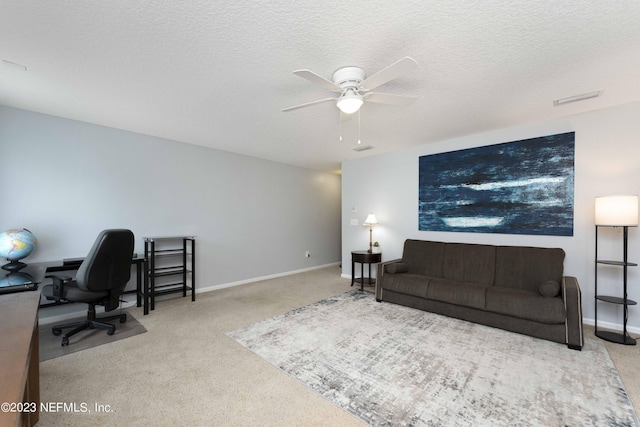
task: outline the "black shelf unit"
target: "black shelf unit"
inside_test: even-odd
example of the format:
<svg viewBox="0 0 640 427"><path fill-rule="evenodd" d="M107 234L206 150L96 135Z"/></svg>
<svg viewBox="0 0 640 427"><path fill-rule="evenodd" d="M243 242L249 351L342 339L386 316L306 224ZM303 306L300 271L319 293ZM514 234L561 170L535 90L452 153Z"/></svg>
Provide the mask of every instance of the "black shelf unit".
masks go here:
<svg viewBox="0 0 640 427"><path fill-rule="evenodd" d="M604 340L625 345L636 345L636 340L627 334L628 307L637 304L637 302L628 298L627 289L628 284L627 277L627 271L628 267L638 266L637 264L628 261L628 226L622 226L623 230L623 261L602 260L598 259L598 235L599 227L613 227L605 225L596 225L595 234L595 335ZM598 266L605 265L622 267L623 271L623 292L622 296L598 295ZM612 304L621 305L623 308L623 333L598 330L598 301Z"/></svg>
<svg viewBox="0 0 640 427"><path fill-rule="evenodd" d="M181 293L184 298L190 293L192 301L195 301L196 282L195 277L195 236L161 236L157 237L144 237L144 248L147 265L145 281L145 297L150 303L144 307L155 310L155 297L175 293ZM149 314L146 309L144 314Z"/></svg>

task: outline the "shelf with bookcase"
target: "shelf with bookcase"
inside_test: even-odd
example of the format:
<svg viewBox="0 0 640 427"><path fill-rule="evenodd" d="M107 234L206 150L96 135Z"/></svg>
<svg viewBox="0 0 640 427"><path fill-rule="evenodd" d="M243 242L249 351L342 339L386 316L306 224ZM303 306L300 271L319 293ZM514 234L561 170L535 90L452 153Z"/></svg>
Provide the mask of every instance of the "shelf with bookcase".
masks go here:
<svg viewBox="0 0 640 427"><path fill-rule="evenodd" d="M637 302L628 298L628 268L637 266L637 263L629 262L627 250L628 244L628 226L623 226L623 260L611 260L599 259L598 254L598 232L600 227L613 227L604 225L596 225L595 242L595 335L602 339L612 342L628 345L636 345L636 340L628 335L627 331L628 311L629 306L636 305ZM619 305L623 307L623 328L622 333L618 332L598 330L598 302ZM622 268L622 295L602 295L598 293L598 281L599 267L604 265Z"/></svg>
<svg viewBox="0 0 640 427"><path fill-rule="evenodd" d="M144 237L145 257L147 261L147 273L145 289L146 296L149 300L149 310L155 310L155 300L157 296L175 293L181 293L184 298L190 293L191 299L195 301L196 282L195 277L195 236L161 236L157 237Z"/></svg>

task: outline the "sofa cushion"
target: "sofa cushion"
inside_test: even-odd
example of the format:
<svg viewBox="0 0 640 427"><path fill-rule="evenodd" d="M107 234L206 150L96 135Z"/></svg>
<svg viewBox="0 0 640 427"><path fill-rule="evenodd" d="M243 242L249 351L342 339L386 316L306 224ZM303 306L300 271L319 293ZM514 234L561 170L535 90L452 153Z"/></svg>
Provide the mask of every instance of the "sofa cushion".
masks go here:
<svg viewBox="0 0 640 427"><path fill-rule="evenodd" d="M496 247L492 245L469 244L459 243L447 243L444 249L442 278L465 282L474 282L486 285L492 285L494 280L496 257Z"/></svg>
<svg viewBox="0 0 640 427"><path fill-rule="evenodd" d="M400 273L398 274L385 274L381 282L381 285L384 290L389 290L408 295L426 298L429 281L429 277L407 273Z"/></svg>
<svg viewBox="0 0 640 427"><path fill-rule="evenodd" d="M540 294L545 297L550 298L554 297L558 295L560 289L560 285L557 281L553 280L549 280L544 282L540 285L539 290Z"/></svg>
<svg viewBox="0 0 640 427"><path fill-rule="evenodd" d="M427 292L427 298L433 300L449 303L457 305L481 309L485 309L485 292L488 286L470 282L466 282L436 278L431 278Z"/></svg>
<svg viewBox="0 0 640 427"><path fill-rule="evenodd" d="M407 239L404 246L402 262L408 265L409 269L409 273L435 277L442 277L442 266L445 243L441 242L437 242Z"/></svg>
<svg viewBox="0 0 640 427"><path fill-rule="evenodd" d="M493 312L530 320L548 324L553 324L564 323L566 318L566 313L562 299L560 297L550 298L543 297L538 291L534 292L516 289L504 288L494 286L487 288L486 295L486 310Z"/></svg>
<svg viewBox="0 0 640 427"><path fill-rule="evenodd" d="M495 286L529 291L539 294L540 284L548 280L554 280L561 283L563 272L563 265L565 254L563 250L558 248L517 247L512 246L498 246L496 252L496 259Z"/></svg>
<svg viewBox="0 0 640 427"><path fill-rule="evenodd" d="M408 272L409 268L407 264L400 262L394 262L389 264L385 265L385 271L392 274L403 273Z"/></svg>

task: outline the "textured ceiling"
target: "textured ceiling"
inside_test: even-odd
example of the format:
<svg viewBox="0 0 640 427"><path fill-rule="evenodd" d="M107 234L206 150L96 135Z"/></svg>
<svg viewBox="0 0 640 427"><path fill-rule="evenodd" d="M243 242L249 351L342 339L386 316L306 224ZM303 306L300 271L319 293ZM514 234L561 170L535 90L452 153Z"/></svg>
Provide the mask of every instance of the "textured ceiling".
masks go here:
<svg viewBox="0 0 640 427"><path fill-rule="evenodd" d="M223 1L187 0L153 1L108 0L66 1L0 0L0 104L321 170L338 171L342 161L406 147L640 100L640 2L636 0L448 1L250 0ZM372 74L407 55L421 64L418 70L378 88L382 92L419 96L419 100L407 108L365 103L359 121L362 143L376 148L356 153L358 119L340 122L340 113L332 102L284 113L280 109L334 95L291 72L305 67L327 78L339 67L356 64ZM604 89L602 97L554 108L553 99ZM9 63L25 65L25 70Z"/></svg>

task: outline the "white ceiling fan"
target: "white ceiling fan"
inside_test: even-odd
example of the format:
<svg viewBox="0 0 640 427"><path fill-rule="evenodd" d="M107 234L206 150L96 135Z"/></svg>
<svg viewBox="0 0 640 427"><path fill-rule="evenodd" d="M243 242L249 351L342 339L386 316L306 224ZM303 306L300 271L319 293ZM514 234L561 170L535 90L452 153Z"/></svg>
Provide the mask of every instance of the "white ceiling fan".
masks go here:
<svg viewBox="0 0 640 427"><path fill-rule="evenodd" d="M356 113L365 101L400 106L407 106L414 102L418 97L372 92L372 90L417 68L418 64L415 60L409 57L405 57L367 78L364 70L358 67L351 66L341 68L334 72L331 81L309 70L305 69L294 71L295 74L312 82L319 84L323 87L339 93L338 97L326 98L282 109L282 111L286 112L330 101L336 102L336 106L344 113L349 114Z"/></svg>

